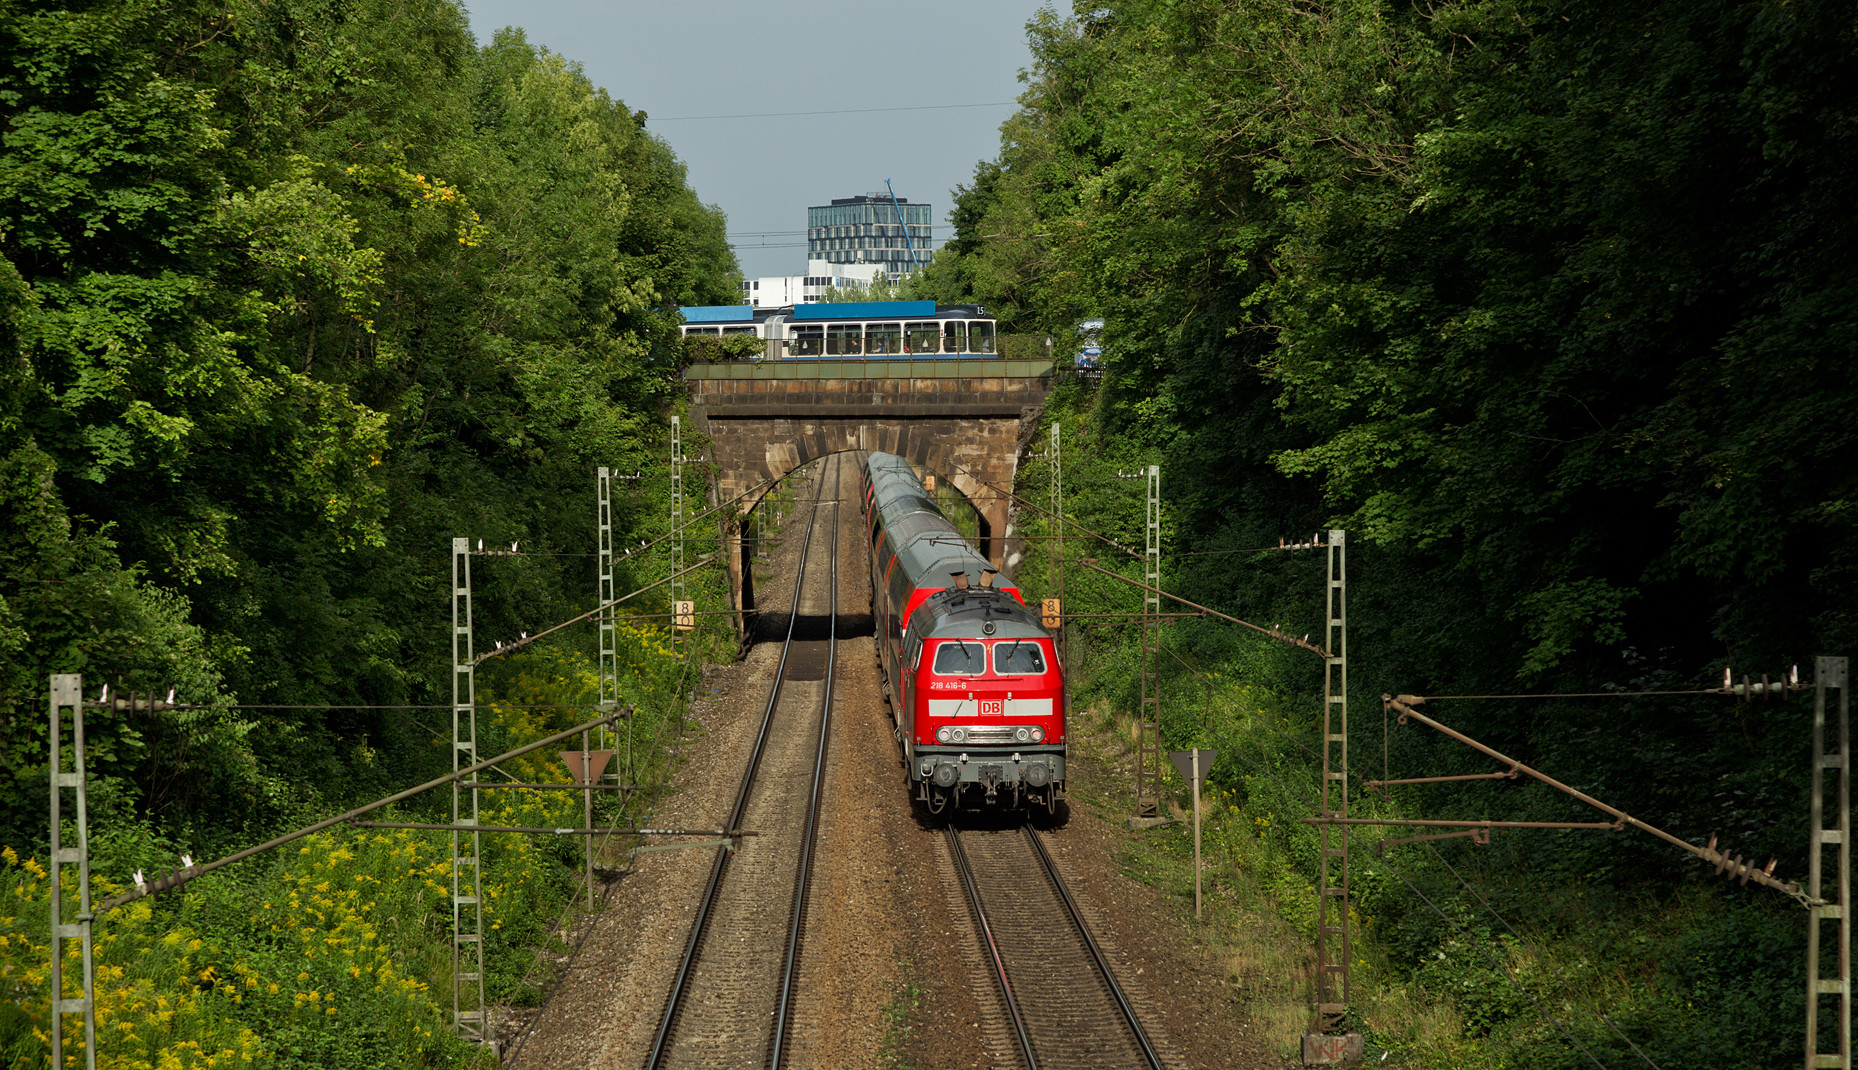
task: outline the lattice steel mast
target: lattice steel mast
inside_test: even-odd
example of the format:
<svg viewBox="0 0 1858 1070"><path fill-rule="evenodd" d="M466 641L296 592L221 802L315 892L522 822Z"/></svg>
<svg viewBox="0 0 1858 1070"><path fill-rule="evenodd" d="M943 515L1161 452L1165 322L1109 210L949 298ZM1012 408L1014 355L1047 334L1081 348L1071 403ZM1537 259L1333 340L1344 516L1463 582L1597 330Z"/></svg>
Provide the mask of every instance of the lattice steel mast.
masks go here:
<svg viewBox="0 0 1858 1070"><path fill-rule="evenodd" d="M1065 574L1062 556L1064 547L1061 424L1055 418L1050 430L1051 491L1053 536L1050 557L1051 575L1050 582L1052 594L1057 601L1057 609L1062 615L1063 607ZM1063 627L1061 615L1058 624L1059 656L1068 671L1064 674L1067 711L1069 704L1070 660L1068 656L1068 631Z"/></svg>
<svg viewBox="0 0 1858 1070"><path fill-rule="evenodd" d="M64 1016L82 1015L86 1070L96 1070L96 1027L95 984L83 712L82 677L74 674L52 675L50 693L50 865L49 880L51 1019L51 1066L63 1070ZM63 973L64 947L66 940L81 941L82 994L76 999L65 997ZM74 921L66 922L63 916L62 869L72 863L78 867L79 908ZM77 847L64 847L62 837L62 792L74 790ZM62 741L65 710L70 710L73 768L66 771Z"/></svg>
<svg viewBox="0 0 1858 1070"><path fill-rule="evenodd" d="M1325 650L1321 806L1324 817L1344 819L1348 817L1348 745L1346 585L1346 538L1343 530L1329 530L1327 541L1327 575L1325 589ZM1348 890L1349 839L1347 826L1319 825L1319 889L1314 1033L1334 1032L1344 1027L1350 992L1350 944Z"/></svg>
<svg viewBox="0 0 1858 1070"><path fill-rule="evenodd" d="M1160 605L1160 470L1158 465L1149 465L1146 472L1145 533L1143 615L1140 640L1141 704L1138 715L1136 816L1140 818L1158 817L1163 754L1159 728L1161 694L1160 681L1161 630Z"/></svg>
<svg viewBox="0 0 1858 1070"><path fill-rule="evenodd" d="M687 599L683 575L684 563L684 492L683 465L685 461L681 444L681 417L673 415L671 419L670 463L671 469L670 502L671 540L673 560L668 592L674 622L681 608L680 604ZM673 642L682 642L682 636L673 628Z"/></svg>
<svg viewBox="0 0 1858 1070"><path fill-rule="evenodd" d="M1806 894L1816 903L1808 907L1805 1070L1825 1068L1851 1069L1851 974L1851 874L1849 664L1845 657L1818 657L1815 669L1815 701L1812 750L1809 870ZM1820 1053L1820 1003L1823 996L1838 996L1837 1053ZM1820 957L1822 920L1837 920L1837 978L1823 978ZM1838 688L1837 724L1838 752L1826 752L1827 690ZM1825 779L1829 772L1836 780L1837 827L1825 828ZM1837 845L1836 887L1824 889L1823 848Z"/></svg>
<svg viewBox="0 0 1858 1070"><path fill-rule="evenodd" d="M610 484L611 476L609 467L602 466L597 469L597 607L609 607L615 598ZM614 615L610 609L603 609L597 617L599 661L599 682L598 705L602 713L617 709L617 653ZM631 761L629 731L628 737L627 770ZM606 729L601 728L604 743Z"/></svg>
<svg viewBox="0 0 1858 1070"><path fill-rule="evenodd" d="M483 935L481 901L481 834L474 830L469 835L469 854L463 854L463 835L458 826L476 826L480 815L476 775L467 782L452 781L452 972L454 1025L467 1038L483 1044L489 1038L484 999ZM475 662L472 629L470 539L452 539L452 771L456 773L477 763L475 701Z"/></svg>

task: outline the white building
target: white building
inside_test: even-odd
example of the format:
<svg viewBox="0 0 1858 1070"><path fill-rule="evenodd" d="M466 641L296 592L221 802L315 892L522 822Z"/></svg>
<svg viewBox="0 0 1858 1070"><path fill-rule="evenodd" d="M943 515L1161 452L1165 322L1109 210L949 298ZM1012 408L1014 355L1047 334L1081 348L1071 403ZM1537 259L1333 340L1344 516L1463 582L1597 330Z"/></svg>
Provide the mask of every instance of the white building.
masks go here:
<svg viewBox="0 0 1858 1070"><path fill-rule="evenodd" d="M805 276L772 276L746 280L742 283L743 303L756 307L780 307L819 302L835 287L858 286L869 287L885 266L880 263L833 263L823 260L808 259Z"/></svg>

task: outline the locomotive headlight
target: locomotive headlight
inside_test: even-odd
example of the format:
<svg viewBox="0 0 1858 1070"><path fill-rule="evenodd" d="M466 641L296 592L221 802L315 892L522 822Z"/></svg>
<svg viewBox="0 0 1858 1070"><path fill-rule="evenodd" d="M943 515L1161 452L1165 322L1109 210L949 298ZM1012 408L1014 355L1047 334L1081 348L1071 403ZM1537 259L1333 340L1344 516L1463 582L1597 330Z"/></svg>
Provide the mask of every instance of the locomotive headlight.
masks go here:
<svg viewBox="0 0 1858 1070"><path fill-rule="evenodd" d="M936 738L938 742L947 743L951 741L952 731L950 727L943 726L936 731Z"/></svg>
<svg viewBox="0 0 1858 1070"><path fill-rule="evenodd" d="M1020 742L1026 742L1032 738L1031 733L1028 728L1023 726L1016 729L1015 734L1015 739Z"/></svg>
<svg viewBox="0 0 1858 1070"><path fill-rule="evenodd" d="M967 737L967 733L965 729L960 727L950 728L950 742L957 743L965 742Z"/></svg>
<svg viewBox="0 0 1858 1070"><path fill-rule="evenodd" d="M1032 742L1041 742L1045 737L1045 732L1043 728L1038 726L1033 726L1030 730L1030 738Z"/></svg>

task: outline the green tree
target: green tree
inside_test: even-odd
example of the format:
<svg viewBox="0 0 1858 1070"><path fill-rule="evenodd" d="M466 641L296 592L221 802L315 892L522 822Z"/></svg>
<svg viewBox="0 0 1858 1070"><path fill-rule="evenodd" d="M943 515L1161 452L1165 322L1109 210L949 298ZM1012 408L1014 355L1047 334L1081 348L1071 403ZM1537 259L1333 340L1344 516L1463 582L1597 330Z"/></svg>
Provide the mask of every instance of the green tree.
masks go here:
<svg viewBox="0 0 1858 1070"><path fill-rule="evenodd" d="M674 306L729 300L737 275L719 212L698 202L670 149L574 66L507 31L480 49L450 0L296 0L168 5L109 0L12 12L0 28L0 320L0 462L8 511L0 530L0 644L17 653L0 679L9 842L30 843L43 797L42 693L47 672L82 670L95 685L185 684L186 698L334 707L167 720L135 731L185 732L186 745L122 751L123 802L232 833L238 822L398 783L435 760L424 730L403 713L338 708L426 701L443 694L445 541L457 533L545 548L584 545L590 467L644 467L654 452L680 352ZM572 614L591 582L571 558L542 558L487 575L480 627L505 635Z"/></svg>

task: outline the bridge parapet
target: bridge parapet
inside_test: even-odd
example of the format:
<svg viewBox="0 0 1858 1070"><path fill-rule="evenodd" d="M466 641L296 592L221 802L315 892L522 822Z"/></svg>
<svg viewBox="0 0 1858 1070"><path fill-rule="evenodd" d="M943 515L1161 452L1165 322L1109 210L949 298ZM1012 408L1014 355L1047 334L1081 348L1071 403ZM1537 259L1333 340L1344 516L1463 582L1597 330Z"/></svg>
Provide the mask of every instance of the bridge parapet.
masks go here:
<svg viewBox="0 0 1858 1070"><path fill-rule="evenodd" d="M791 361L695 365L684 374L693 404L708 409L710 418L747 418L812 414L848 418L874 416L903 417L1018 416L1021 409L1039 406L1050 391L1053 363L1048 360L948 360L940 361Z"/></svg>

